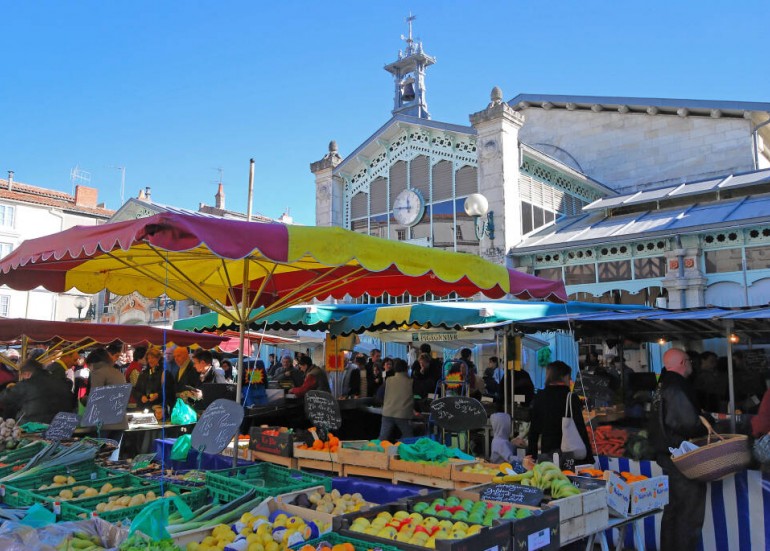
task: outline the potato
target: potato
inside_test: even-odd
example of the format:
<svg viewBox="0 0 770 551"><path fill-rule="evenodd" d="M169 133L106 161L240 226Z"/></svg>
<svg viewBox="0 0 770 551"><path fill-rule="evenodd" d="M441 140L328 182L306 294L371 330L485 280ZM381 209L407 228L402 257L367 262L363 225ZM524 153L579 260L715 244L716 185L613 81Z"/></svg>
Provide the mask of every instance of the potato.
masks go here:
<svg viewBox="0 0 770 551"><path fill-rule="evenodd" d="M68 483L67 482L67 477L62 475L55 475L53 478L53 482L60 485Z"/></svg>
<svg viewBox="0 0 770 551"><path fill-rule="evenodd" d="M67 484L71 485L76 483L77 482L75 478L72 476L68 476L67 479Z"/></svg>
<svg viewBox="0 0 770 551"><path fill-rule="evenodd" d="M148 491L145 496L147 502L148 501L152 501L156 499L158 499L157 498L156 494L152 491Z"/></svg>
<svg viewBox="0 0 770 551"><path fill-rule="evenodd" d="M73 491L69 489L65 489L60 491L59 496L63 499L72 499L74 496Z"/></svg>
<svg viewBox="0 0 770 551"><path fill-rule="evenodd" d="M107 504L108 503L98 503L95 508L96 511L99 512L103 512L106 510Z"/></svg>
<svg viewBox="0 0 770 551"><path fill-rule="evenodd" d="M146 502L145 497L143 494L138 494L131 497L128 506L131 507L142 505Z"/></svg>
<svg viewBox="0 0 770 551"><path fill-rule="evenodd" d="M103 494L109 492L113 490L113 486L111 483L107 482L101 488L99 492L99 493Z"/></svg>
<svg viewBox="0 0 770 551"><path fill-rule="evenodd" d="M76 486L75 486L71 489L75 492L82 492L89 488L88 486L82 485L78 485Z"/></svg>
<svg viewBox="0 0 770 551"><path fill-rule="evenodd" d="M175 497L177 494L174 492L170 490L167 490L164 494L163 498L164 497Z"/></svg>
<svg viewBox="0 0 770 551"><path fill-rule="evenodd" d="M123 496L116 500L116 503L124 507L128 505L130 503L131 497L129 496Z"/></svg>
<svg viewBox="0 0 770 551"><path fill-rule="evenodd" d="M88 487L83 491L82 496L83 497L94 497L100 494L98 492L95 488Z"/></svg>

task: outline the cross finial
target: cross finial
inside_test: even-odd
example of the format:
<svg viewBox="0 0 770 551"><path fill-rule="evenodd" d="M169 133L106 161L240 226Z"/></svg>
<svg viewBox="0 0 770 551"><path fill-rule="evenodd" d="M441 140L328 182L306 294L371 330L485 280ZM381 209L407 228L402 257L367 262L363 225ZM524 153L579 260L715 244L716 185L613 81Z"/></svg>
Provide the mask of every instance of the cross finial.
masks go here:
<svg viewBox="0 0 770 551"><path fill-rule="evenodd" d="M412 15L410 11L408 18L404 18L408 25L408 36L401 35L401 39L407 43L407 55L412 53L413 44L412 31L412 23L417 17L413 15Z"/></svg>

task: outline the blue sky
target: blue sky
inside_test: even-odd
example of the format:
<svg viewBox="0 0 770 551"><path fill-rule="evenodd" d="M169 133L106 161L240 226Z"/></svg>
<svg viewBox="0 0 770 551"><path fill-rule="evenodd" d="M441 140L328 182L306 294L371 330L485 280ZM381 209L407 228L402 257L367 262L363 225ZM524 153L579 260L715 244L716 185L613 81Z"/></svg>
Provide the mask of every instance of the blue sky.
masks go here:
<svg viewBox="0 0 770 551"><path fill-rule="evenodd" d="M486 107L491 87L500 85L507 100L520 93L539 93L762 101L770 101L770 77L765 69L763 22L769 20L770 3L759 1L727 2L705 1L507 1L267 2L33 1L0 0L1 37L0 58L0 175L14 169L16 181L71 192L70 171L75 165L91 173L92 183L110 209L120 206L120 173L113 166L126 166L126 197L135 196L140 188L150 186L155 201L195 209L200 201L213 205L219 168L223 169L228 208L245 211L249 157L256 160L254 210L277 218L288 206L297 223L314 224L314 183L308 164L323 157L329 141L335 138L344 157L391 117L393 90L392 77L381 68L396 58L408 12L416 14L415 35L439 62L427 72L427 99L433 120L468 125L468 114Z"/></svg>

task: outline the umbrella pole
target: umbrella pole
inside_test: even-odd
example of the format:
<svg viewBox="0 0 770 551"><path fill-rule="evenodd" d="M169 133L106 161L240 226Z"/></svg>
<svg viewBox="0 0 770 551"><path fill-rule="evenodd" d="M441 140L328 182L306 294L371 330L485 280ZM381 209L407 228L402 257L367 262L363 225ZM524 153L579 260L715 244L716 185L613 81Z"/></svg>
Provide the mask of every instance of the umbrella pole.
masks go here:
<svg viewBox="0 0 770 551"><path fill-rule="evenodd" d="M243 363L245 340L245 335L247 328L247 320L249 312L249 261L247 255L244 260L242 286L241 309L239 326L238 380L236 386L236 403L240 405L242 397L242 385L244 374ZM252 217L253 187L254 183L254 172L255 162L253 158L250 161L248 190L247 211L247 221L250 222ZM238 461L240 429L235 435L233 459L233 467L237 466Z"/></svg>
<svg viewBox="0 0 770 551"><path fill-rule="evenodd" d="M732 330L732 324L728 322L725 327L725 337L727 341L728 378L729 398L728 412L730 419L730 429L732 434L734 434L736 429L735 400L734 384L733 353L733 344L730 338Z"/></svg>

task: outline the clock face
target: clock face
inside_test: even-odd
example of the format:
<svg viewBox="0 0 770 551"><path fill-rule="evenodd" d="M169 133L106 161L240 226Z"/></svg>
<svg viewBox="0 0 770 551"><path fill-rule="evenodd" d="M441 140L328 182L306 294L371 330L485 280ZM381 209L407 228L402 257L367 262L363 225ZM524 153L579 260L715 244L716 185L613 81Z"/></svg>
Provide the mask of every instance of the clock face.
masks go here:
<svg viewBox="0 0 770 551"><path fill-rule="evenodd" d="M411 226L417 223L423 216L425 207L423 197L418 191L411 189L407 189L398 194L393 205L393 215L397 223L407 226Z"/></svg>

